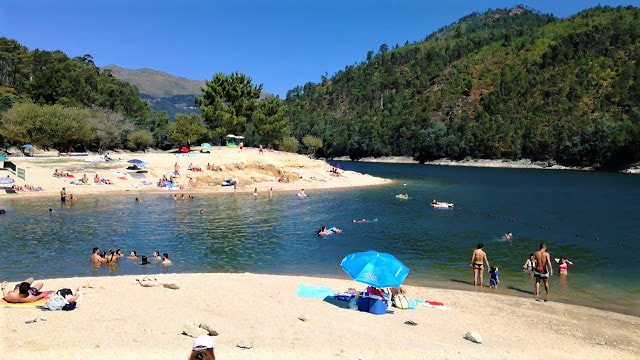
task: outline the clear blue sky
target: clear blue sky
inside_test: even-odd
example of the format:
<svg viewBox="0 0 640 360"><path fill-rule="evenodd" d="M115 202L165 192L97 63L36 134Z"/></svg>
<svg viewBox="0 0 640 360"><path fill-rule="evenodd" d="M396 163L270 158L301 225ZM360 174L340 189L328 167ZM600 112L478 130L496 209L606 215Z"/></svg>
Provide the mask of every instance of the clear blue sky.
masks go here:
<svg viewBox="0 0 640 360"><path fill-rule="evenodd" d="M381 43L402 45L407 40L414 42L474 11L482 12L490 8L511 7L520 2L539 11L565 17L595 5L638 5L637 1L596 1L584 0L506 1L442 0L437 1L377 0L315 0L256 1L210 0L111 0L70 1L66 0L1 0L0 5L0 35L15 39L31 49L61 50L71 56L92 54L98 66L114 64L127 68L150 68L193 79L210 79L214 73L238 71L248 74L258 83L263 83L265 90L283 97L289 89L310 81L317 82L324 73L332 74L348 65L363 61L368 50L377 51Z"/></svg>

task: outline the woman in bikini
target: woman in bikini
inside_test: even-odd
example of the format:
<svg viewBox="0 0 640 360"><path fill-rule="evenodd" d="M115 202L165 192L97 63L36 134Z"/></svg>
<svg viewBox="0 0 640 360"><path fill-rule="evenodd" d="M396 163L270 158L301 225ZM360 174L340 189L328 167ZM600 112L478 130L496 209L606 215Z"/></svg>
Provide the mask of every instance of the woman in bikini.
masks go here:
<svg viewBox="0 0 640 360"><path fill-rule="evenodd" d="M558 260L556 257L555 261L558 263L559 273L561 275L568 275L568 267L573 265L573 263L566 258L561 256Z"/></svg>
<svg viewBox="0 0 640 360"><path fill-rule="evenodd" d="M477 248L473 251L469 267L473 269L474 280L474 286L480 285L482 288L483 284L483 269L484 271L483 265L485 261L488 268L490 267L488 259L486 254L483 249L483 243L478 243Z"/></svg>

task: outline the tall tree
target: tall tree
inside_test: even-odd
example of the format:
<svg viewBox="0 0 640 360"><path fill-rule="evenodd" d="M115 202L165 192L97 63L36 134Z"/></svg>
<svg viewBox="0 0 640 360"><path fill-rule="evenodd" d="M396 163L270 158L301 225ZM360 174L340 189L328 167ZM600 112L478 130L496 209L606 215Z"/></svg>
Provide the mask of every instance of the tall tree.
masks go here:
<svg viewBox="0 0 640 360"><path fill-rule="evenodd" d="M279 98L275 97L271 97L259 103L253 115L253 120L261 142L265 143L265 145L269 147L281 140L290 133L289 124L289 120L285 106Z"/></svg>
<svg viewBox="0 0 640 360"><path fill-rule="evenodd" d="M251 78L238 72L235 72L230 75L219 73L215 74L210 81L206 81L202 92L202 96L196 98L196 105L201 109L205 122L208 126L217 142L221 141L222 137L230 133L240 134L244 132L246 124L252 115L255 108L262 89L262 85L253 85Z"/></svg>
<svg viewBox="0 0 640 360"><path fill-rule="evenodd" d="M207 128L201 116L197 114L192 114L188 115L182 114L178 114L176 117L176 122L170 126L170 140L183 144L190 143L188 144L195 143L200 140L204 139L207 132Z"/></svg>

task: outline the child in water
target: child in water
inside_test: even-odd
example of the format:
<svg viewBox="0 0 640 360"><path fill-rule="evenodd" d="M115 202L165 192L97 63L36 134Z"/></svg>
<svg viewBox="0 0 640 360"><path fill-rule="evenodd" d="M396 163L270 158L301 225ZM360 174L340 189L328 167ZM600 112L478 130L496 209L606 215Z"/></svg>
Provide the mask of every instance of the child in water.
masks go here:
<svg viewBox="0 0 640 360"><path fill-rule="evenodd" d="M498 267L494 266L491 266L490 269L490 288L497 289L497 286L499 282L499 271Z"/></svg>

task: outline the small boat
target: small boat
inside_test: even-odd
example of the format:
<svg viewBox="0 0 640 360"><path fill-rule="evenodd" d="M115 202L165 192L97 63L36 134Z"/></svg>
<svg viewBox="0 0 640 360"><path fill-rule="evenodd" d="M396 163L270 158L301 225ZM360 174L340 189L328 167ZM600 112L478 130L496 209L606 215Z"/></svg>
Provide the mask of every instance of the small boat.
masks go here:
<svg viewBox="0 0 640 360"><path fill-rule="evenodd" d="M455 207L453 203L443 202L432 202L431 205L431 207L436 208L446 209Z"/></svg>

